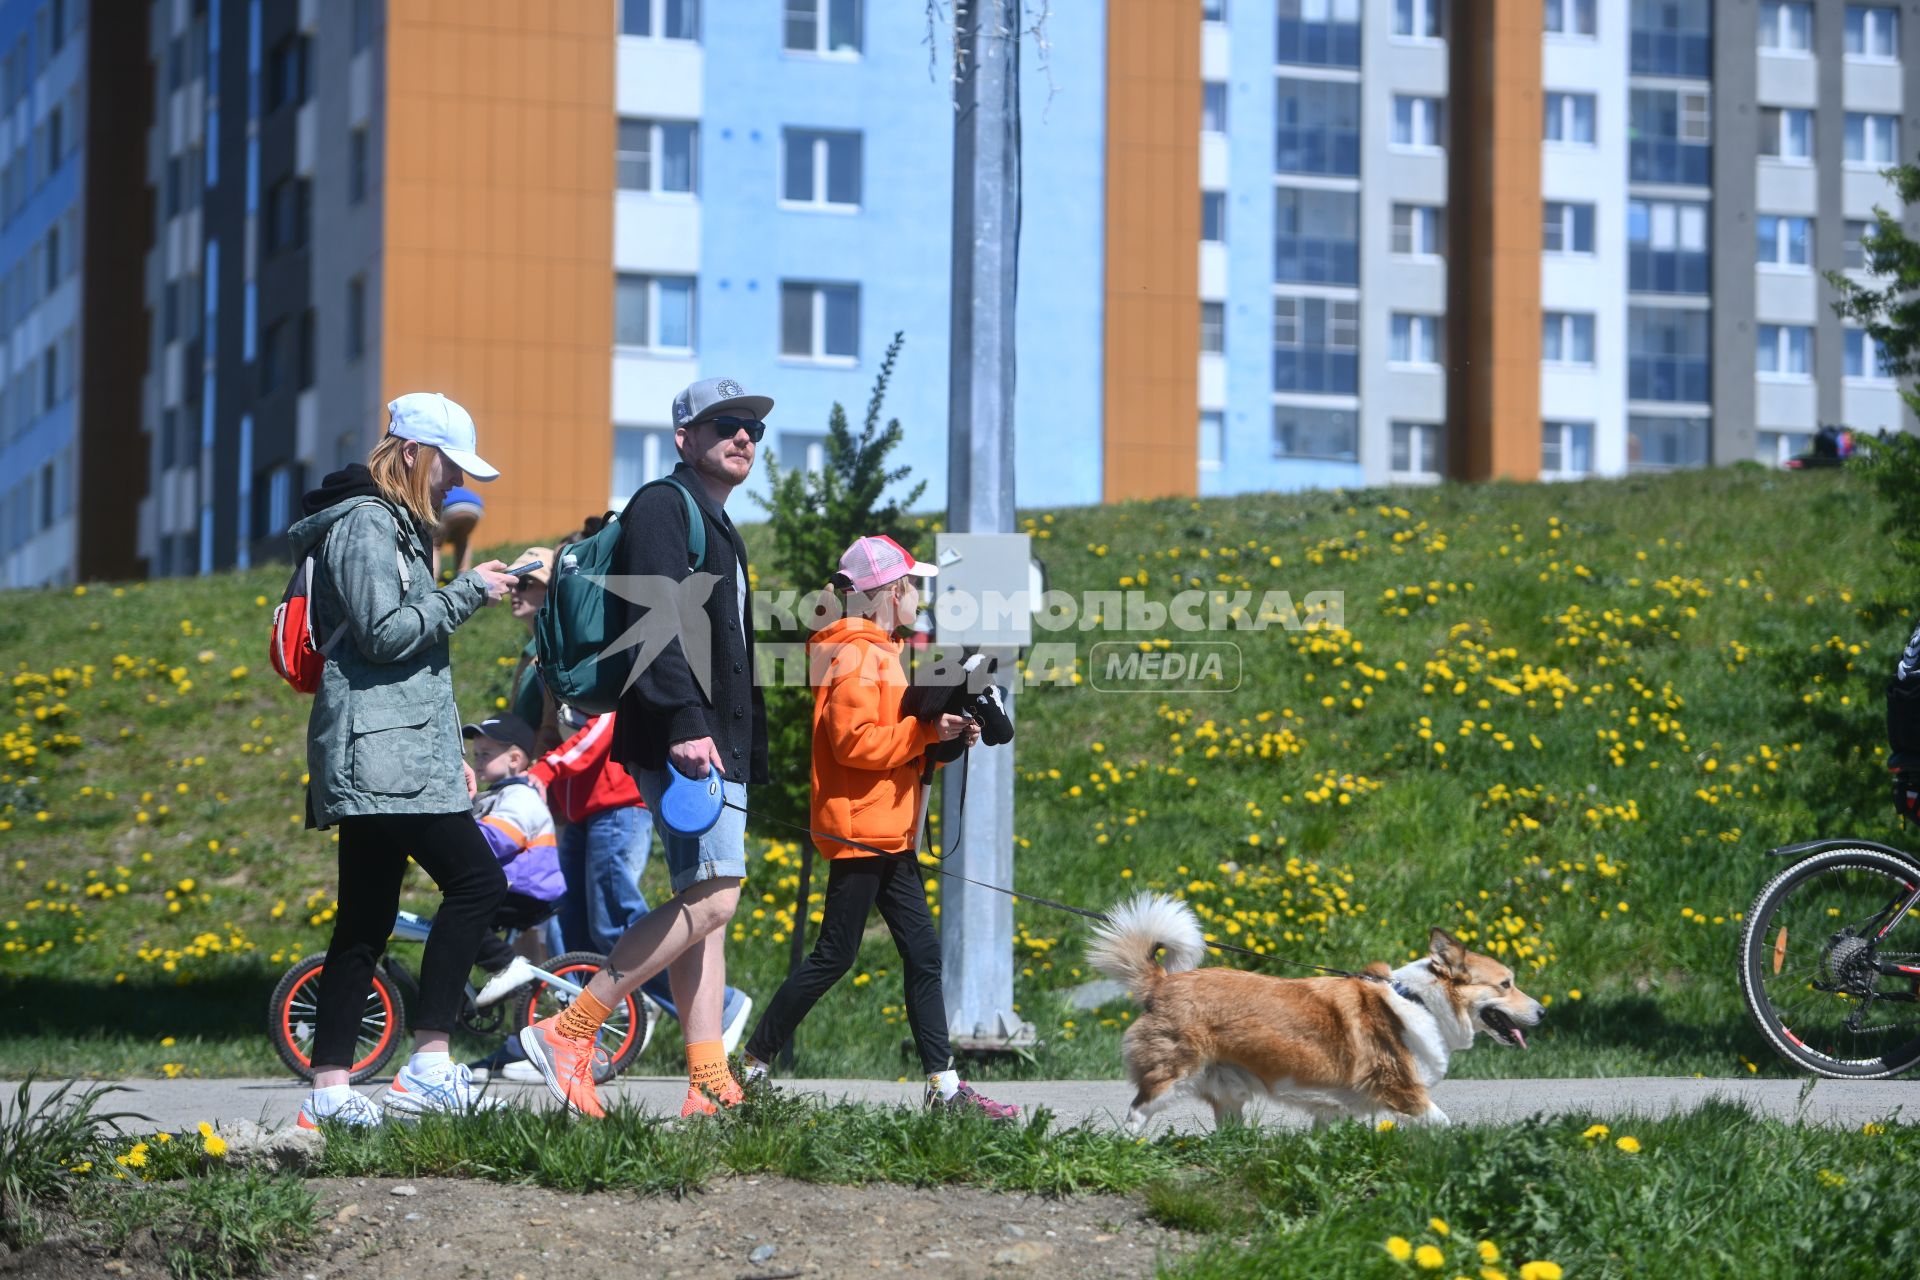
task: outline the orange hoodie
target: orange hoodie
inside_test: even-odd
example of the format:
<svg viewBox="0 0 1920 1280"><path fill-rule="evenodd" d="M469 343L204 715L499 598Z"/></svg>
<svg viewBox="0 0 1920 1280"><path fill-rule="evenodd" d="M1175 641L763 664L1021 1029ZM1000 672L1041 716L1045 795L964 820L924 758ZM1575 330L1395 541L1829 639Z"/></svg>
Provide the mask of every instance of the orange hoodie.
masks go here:
<svg viewBox="0 0 1920 1280"><path fill-rule="evenodd" d="M809 642L810 674L815 687L812 744L812 828L894 852L905 852L914 842L922 755L939 738L935 724L901 718L901 704L907 685L900 657L902 646L869 618L844 618L819 631ZM871 856L868 852L816 837L816 846L825 857Z"/></svg>

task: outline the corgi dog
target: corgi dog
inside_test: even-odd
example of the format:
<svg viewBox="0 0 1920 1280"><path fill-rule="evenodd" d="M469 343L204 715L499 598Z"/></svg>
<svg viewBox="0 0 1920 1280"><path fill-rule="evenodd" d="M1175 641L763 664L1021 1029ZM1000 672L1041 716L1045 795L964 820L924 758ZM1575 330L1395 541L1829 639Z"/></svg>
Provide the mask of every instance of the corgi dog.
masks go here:
<svg viewBox="0 0 1920 1280"><path fill-rule="evenodd" d="M1125 1123L1134 1134L1183 1090L1212 1105L1216 1123L1240 1120L1246 1102L1262 1097L1306 1111L1318 1124L1344 1116L1369 1117L1387 1114L1421 1124L1449 1123L1428 1092L1445 1077L1451 1055L1470 1047L1478 1031L1505 1045L1526 1049L1524 1029L1539 1024L1545 1008L1516 987L1512 970L1490 957L1470 951L1443 929L1430 930L1430 955L1392 971L1373 963L1362 977L1277 978L1228 968L1197 968L1207 950L1199 920L1185 903L1164 895L1142 894L1116 907L1095 931L1087 955L1094 968L1126 984L1143 1011L1125 1034L1123 1057L1136 1093Z"/></svg>

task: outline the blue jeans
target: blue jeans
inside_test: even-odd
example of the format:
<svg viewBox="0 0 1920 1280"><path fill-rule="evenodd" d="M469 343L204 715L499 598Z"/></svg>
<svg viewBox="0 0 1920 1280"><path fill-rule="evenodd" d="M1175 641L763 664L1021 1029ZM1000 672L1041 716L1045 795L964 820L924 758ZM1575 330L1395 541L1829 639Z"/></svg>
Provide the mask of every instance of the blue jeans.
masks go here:
<svg viewBox="0 0 1920 1280"><path fill-rule="evenodd" d="M602 811L564 829L558 844L558 858L568 888L557 916L566 948L608 954L625 931L651 909L638 884L651 854L653 822L650 810L635 806ZM678 1018L665 970L643 983L642 990L669 1015Z"/></svg>

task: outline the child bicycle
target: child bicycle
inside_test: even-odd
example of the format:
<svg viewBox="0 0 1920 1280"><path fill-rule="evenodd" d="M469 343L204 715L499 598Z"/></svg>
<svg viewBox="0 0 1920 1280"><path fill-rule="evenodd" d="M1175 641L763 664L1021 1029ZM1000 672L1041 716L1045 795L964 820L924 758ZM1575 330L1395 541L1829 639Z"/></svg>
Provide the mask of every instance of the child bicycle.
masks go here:
<svg viewBox="0 0 1920 1280"><path fill-rule="evenodd" d="M1893 847L1865 840L1823 839L1771 849L1769 856L1795 859L1762 889L1745 920L1740 956L1741 987L1752 1019L1777 1051L1796 1066L1829 1078L1889 1078L1920 1064L1920 857Z"/></svg>
<svg viewBox="0 0 1920 1280"><path fill-rule="evenodd" d="M548 960L527 988L484 1010L476 1005L473 985L467 985L457 1027L482 1038L497 1038L552 1015L576 998L606 958L596 952L572 951ZM391 1057L407 1030L406 997L418 998L418 984L413 974L389 952L376 961L370 990L356 1040L350 1079L356 1085L376 1075ZM311 1054L324 952L300 959L279 981L269 1001L268 1035L281 1060L301 1079L312 1080ZM657 1012L636 993L629 994L606 1021L600 1033L593 1071L596 1083L605 1083L629 1065L650 1041ZM432 920L404 910L398 913L393 933L396 940L417 943L426 941Z"/></svg>

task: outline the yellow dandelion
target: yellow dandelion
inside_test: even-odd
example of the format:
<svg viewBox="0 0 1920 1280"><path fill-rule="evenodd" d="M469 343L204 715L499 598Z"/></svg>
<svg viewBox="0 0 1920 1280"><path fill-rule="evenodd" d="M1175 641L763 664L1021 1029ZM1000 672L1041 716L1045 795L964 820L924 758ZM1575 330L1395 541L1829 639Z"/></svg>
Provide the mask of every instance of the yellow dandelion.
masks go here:
<svg viewBox="0 0 1920 1280"><path fill-rule="evenodd" d="M1441 1250L1431 1244L1423 1244L1415 1251L1414 1260L1417 1266L1424 1270L1438 1270L1444 1265L1445 1259Z"/></svg>
<svg viewBox="0 0 1920 1280"><path fill-rule="evenodd" d="M1411 1258L1413 1250L1409 1241L1402 1237L1392 1235L1385 1243L1384 1247L1391 1257L1397 1262L1404 1263Z"/></svg>
<svg viewBox="0 0 1920 1280"><path fill-rule="evenodd" d="M1450 1228L1444 1220L1438 1217L1431 1217L1428 1224L1430 1230L1442 1237L1450 1236Z"/></svg>
<svg viewBox="0 0 1920 1280"><path fill-rule="evenodd" d="M1616 1145L1618 1149L1627 1154L1636 1154L1641 1150L1641 1146L1637 1139L1631 1136L1623 1136L1617 1140Z"/></svg>
<svg viewBox="0 0 1920 1280"><path fill-rule="evenodd" d="M1533 1261L1523 1264L1520 1270L1521 1280L1562 1280L1563 1272L1559 1264L1549 1261Z"/></svg>
<svg viewBox="0 0 1920 1280"><path fill-rule="evenodd" d="M1491 1264L1500 1260L1500 1251L1495 1243L1490 1240L1480 1240L1477 1245L1477 1252L1480 1259L1483 1263Z"/></svg>
<svg viewBox="0 0 1920 1280"><path fill-rule="evenodd" d="M1596 1123L1584 1131L1581 1136L1589 1141L1604 1140L1610 1133L1609 1127L1603 1124Z"/></svg>
<svg viewBox="0 0 1920 1280"><path fill-rule="evenodd" d="M216 1135L204 1138L203 1146L207 1155L217 1158L224 1158L228 1150L228 1145L225 1140Z"/></svg>

